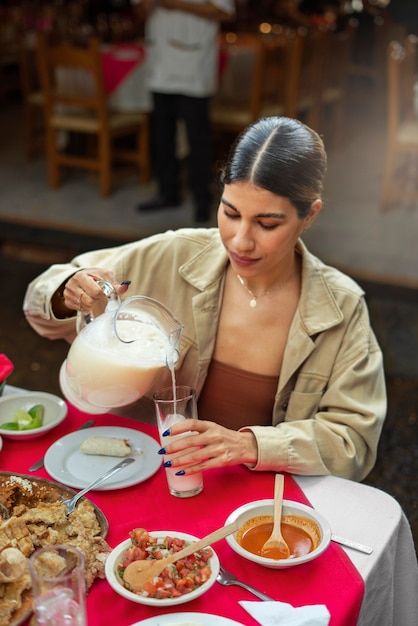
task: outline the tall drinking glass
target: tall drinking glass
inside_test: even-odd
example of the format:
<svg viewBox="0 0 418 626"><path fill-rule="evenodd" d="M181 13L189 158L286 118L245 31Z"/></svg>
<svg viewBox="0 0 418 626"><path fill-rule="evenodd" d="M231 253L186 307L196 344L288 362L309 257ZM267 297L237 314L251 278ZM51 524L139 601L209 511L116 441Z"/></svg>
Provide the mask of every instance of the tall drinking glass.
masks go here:
<svg viewBox="0 0 418 626"><path fill-rule="evenodd" d="M56 544L39 549L32 554L29 561L36 622L38 626L87 626L85 595L84 556L82 552L73 546Z"/></svg>
<svg viewBox="0 0 418 626"><path fill-rule="evenodd" d="M162 433L168 429L173 425L186 419L198 419L196 397L195 390L191 387L185 386L167 387L156 392L153 397L156 410L157 422L162 446L166 446L171 442L185 436L189 436L191 432L175 436L170 436L162 437ZM202 473L198 473L190 475L176 476L177 469L168 467L166 470L167 481L170 493L174 496L182 498L190 497L196 495L202 491L203 487L203 482ZM173 460L178 454L164 455L164 461ZM175 397L173 392L175 389Z"/></svg>

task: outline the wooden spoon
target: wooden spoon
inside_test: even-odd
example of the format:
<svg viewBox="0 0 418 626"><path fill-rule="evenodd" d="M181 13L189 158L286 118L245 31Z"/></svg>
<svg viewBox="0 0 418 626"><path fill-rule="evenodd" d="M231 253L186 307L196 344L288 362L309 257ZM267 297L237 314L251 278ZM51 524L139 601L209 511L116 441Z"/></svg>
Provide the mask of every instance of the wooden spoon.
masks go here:
<svg viewBox="0 0 418 626"><path fill-rule="evenodd" d="M140 592L146 582L159 575L169 564L186 557L200 550L238 530L238 525L236 521L211 533L202 539L192 543L181 550L162 559L150 560L139 560L131 562L124 571L123 578L133 592Z"/></svg>
<svg viewBox="0 0 418 626"><path fill-rule="evenodd" d="M290 558L290 550L281 533L282 504L283 500L284 478L282 474L276 474L275 480L274 503L274 507L273 530L268 540L264 544L261 550L261 556L277 560Z"/></svg>

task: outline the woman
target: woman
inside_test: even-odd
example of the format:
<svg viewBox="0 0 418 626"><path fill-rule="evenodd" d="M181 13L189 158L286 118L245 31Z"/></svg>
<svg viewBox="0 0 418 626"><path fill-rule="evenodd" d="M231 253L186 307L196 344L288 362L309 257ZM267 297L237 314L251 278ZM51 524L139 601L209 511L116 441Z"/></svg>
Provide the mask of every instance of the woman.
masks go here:
<svg viewBox="0 0 418 626"><path fill-rule="evenodd" d="M181 474L243 463L256 470L287 471L296 474L332 474L361 481L374 466L377 446L386 411L386 396L381 352L371 328L362 289L348 277L326 265L309 253L299 237L318 217L327 159L322 141L317 134L297 120L273 117L259 120L239 136L222 173L223 190L218 212L218 229L182 229L111 249L81 254L68 265L52 266L29 286L23 306L29 322L42 336L72 340L75 335L75 311L102 306L103 294L95 281L100 278L113 282L122 296L131 280L130 293L150 296L166 304L185 325L176 373L177 383L195 386L199 399L199 420L193 424L194 435L166 445L166 452L184 451L172 464ZM172 436L191 428L177 424L171 430Z"/></svg>

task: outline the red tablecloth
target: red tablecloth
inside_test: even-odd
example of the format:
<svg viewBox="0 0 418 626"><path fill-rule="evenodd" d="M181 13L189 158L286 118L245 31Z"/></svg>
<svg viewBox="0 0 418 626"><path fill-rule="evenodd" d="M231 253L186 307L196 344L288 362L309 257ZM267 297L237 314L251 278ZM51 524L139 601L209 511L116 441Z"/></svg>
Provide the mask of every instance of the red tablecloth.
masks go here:
<svg viewBox="0 0 418 626"><path fill-rule="evenodd" d="M272 497L274 486L274 474L270 472L255 473L240 466L232 468L208 471L204 475L204 491L191 499L178 499L169 494L163 468L145 482L124 489L92 492L87 496L105 513L110 525L107 540L112 547L128 538L129 531L135 527L143 527L149 530L177 530L191 533L201 537L222 525L232 510L251 500ZM243 559L232 551L223 539L213 547L224 567L273 598L297 606L313 604L326 604L331 614L330 626L352 626L356 624L364 592L363 580L342 549L333 543L322 555L312 562L280 571L268 569ZM128 626L141 620L170 610L159 611L155 608L133 603L121 597L113 591L104 579L93 583L87 601L89 626L105 626L112 624ZM40 458L55 440L75 429L90 417L70 407L67 419L51 432L38 439L25 442L5 440L0 456L0 470L27 474L29 466ZM215 584L203 597L173 608L173 612L188 611L216 614L228 617L249 626L258 624L238 605L238 600L257 600L250 593L238 587L225 587ZM114 425L134 428L152 436L158 441L156 427L114 415L95 416L95 426ZM284 498L308 503L304 495L291 476L286 474ZM43 468L35 476L50 478Z"/></svg>
<svg viewBox="0 0 418 626"><path fill-rule="evenodd" d="M120 44L116 44L102 51L102 60L104 73L104 77L106 93L110 95L117 89L120 84L138 65L142 64L145 59L145 50L144 45L132 43L124 43Z"/></svg>

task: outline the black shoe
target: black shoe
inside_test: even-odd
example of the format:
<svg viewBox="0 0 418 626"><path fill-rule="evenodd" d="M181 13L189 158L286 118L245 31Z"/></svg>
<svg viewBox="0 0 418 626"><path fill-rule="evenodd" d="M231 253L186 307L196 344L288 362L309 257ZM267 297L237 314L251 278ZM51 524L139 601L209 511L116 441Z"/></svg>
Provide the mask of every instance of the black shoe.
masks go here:
<svg viewBox="0 0 418 626"><path fill-rule="evenodd" d="M174 209L180 207L180 202L178 198L169 198L159 195L145 202L141 203L136 207L138 211L143 212L165 209Z"/></svg>

